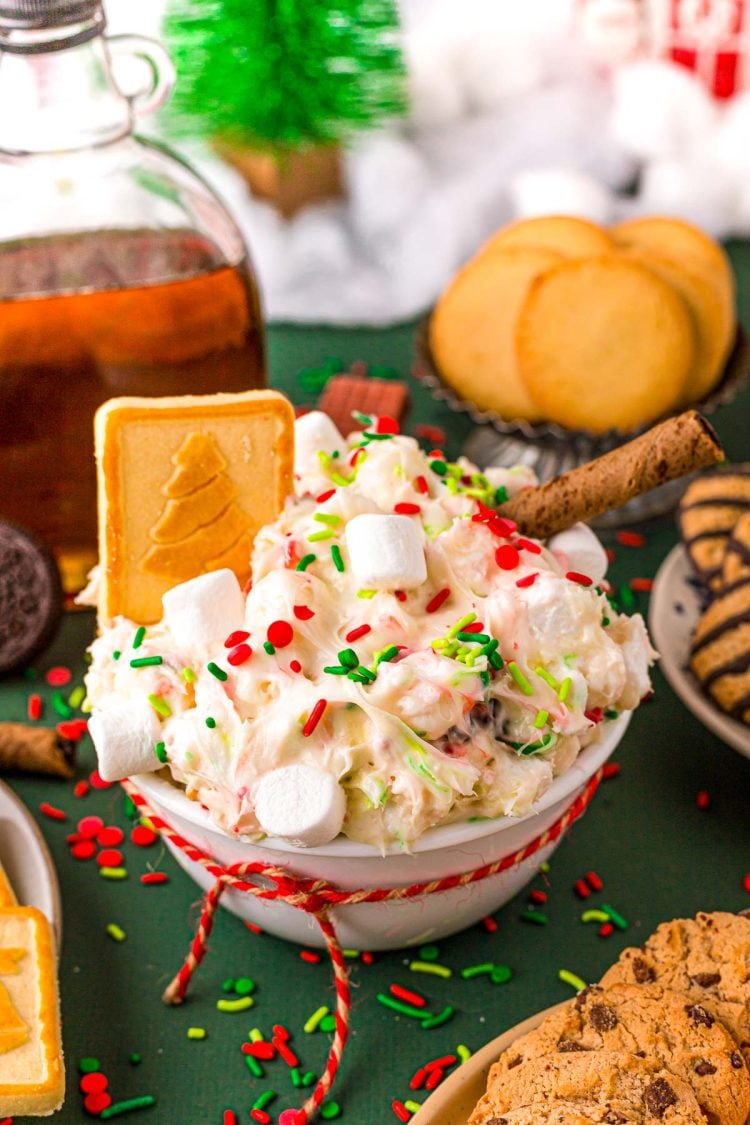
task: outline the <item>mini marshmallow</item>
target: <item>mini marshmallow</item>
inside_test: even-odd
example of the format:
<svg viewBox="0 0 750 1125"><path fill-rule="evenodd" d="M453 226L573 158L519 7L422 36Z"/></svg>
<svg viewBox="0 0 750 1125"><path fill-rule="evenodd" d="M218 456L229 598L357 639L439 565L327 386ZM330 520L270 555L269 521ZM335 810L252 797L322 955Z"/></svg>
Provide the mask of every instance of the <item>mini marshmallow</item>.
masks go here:
<svg viewBox="0 0 750 1125"><path fill-rule="evenodd" d="M117 704L104 710L95 710L89 718L88 726L98 757L98 771L104 781L113 782L141 773L150 772L160 769L162 764L156 754L155 747L160 738L160 723L152 707L146 701L136 700Z"/></svg>
<svg viewBox="0 0 750 1125"><path fill-rule="evenodd" d="M168 626L177 645L191 647L223 640L243 623L245 604L240 585L234 572L228 569L222 569L198 576L171 589L163 595L164 621Z"/></svg>
<svg viewBox="0 0 750 1125"><path fill-rule="evenodd" d="M298 847L316 847L332 841L341 831L346 809L346 797L343 789L331 773L315 766L299 764L276 768L262 777L255 791L255 813L261 827L269 836L282 838Z"/></svg>
<svg viewBox="0 0 750 1125"><path fill-rule="evenodd" d="M572 527L553 536L548 540L547 547L562 563L565 569L574 571L589 576L595 585L600 583L606 575L608 564L607 556L599 540L585 523L577 523Z"/></svg>
<svg viewBox="0 0 750 1125"><path fill-rule="evenodd" d="M295 461L294 470L296 475L302 475L320 468L317 452L322 451L330 454L336 451L342 457L346 451L346 444L339 430L328 415L320 411L312 411L297 418L295 422Z"/></svg>
<svg viewBox="0 0 750 1125"><path fill-rule="evenodd" d="M358 583L365 589L407 589L421 585L427 578L426 565L420 530L416 523L407 516L384 514L360 514L346 524L346 541L352 571Z"/></svg>

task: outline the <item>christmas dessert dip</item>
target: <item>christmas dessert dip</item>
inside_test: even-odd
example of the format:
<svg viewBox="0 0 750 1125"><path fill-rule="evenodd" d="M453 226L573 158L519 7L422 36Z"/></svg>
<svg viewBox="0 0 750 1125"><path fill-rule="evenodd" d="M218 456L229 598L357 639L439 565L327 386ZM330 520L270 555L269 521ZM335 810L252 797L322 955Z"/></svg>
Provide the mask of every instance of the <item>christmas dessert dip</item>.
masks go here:
<svg viewBox="0 0 750 1125"><path fill-rule="evenodd" d="M648 668L654 657L641 617L616 614L601 589L607 560L595 537L582 524L543 543L525 536L495 508L535 484L525 468L481 472L464 460L449 464L440 453L426 454L387 417L366 419L366 429L345 440L326 416L316 411L296 421L295 488L277 517L255 534L250 581L242 588L232 568L208 570L164 592L162 618L146 625L117 613L102 621L86 683L100 771L109 780L164 767L225 831L255 840L269 835L312 847L342 834L382 850L406 849L427 829L463 819L523 816L619 711L634 709L649 690ZM190 423L216 446L215 473L232 471L219 417ZM242 511L253 502L238 489L231 496ZM173 440L182 453L191 443L181 431ZM168 480L164 494L179 498L180 489ZM199 472L200 488L213 487ZM186 472L184 454L175 471Z"/></svg>

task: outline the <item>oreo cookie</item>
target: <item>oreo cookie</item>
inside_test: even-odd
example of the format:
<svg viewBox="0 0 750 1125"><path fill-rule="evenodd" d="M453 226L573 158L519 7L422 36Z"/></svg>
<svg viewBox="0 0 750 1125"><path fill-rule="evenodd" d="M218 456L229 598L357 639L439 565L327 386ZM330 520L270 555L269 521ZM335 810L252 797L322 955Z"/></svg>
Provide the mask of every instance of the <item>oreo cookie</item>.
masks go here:
<svg viewBox="0 0 750 1125"><path fill-rule="evenodd" d="M48 548L34 536L16 524L0 520L0 663L0 676L24 666L53 639L60 622L63 606L63 592L56 562Z"/></svg>

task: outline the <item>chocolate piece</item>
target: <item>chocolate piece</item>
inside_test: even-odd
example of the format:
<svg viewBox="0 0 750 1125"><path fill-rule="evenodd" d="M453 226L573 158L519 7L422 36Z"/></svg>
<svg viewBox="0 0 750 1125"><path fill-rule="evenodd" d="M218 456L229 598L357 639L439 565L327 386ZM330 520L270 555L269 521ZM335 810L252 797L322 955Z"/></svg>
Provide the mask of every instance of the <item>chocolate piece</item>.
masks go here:
<svg viewBox="0 0 750 1125"><path fill-rule="evenodd" d="M707 1027L712 1027L715 1021L713 1016L700 1004L686 1006L686 1011L696 1024L701 1024Z"/></svg>
<svg viewBox="0 0 750 1125"><path fill-rule="evenodd" d="M49 644L57 630L62 614L63 596L59 573L53 555L43 543L24 529L10 522L0 521L0 653L0 676L26 665Z"/></svg>
<svg viewBox="0 0 750 1125"><path fill-rule="evenodd" d="M557 1044L557 1050L562 1053L571 1052L580 1052L586 1050L581 1044L573 1040L560 1039Z"/></svg>
<svg viewBox="0 0 750 1125"><path fill-rule="evenodd" d="M589 1021L596 1031L603 1032L612 1030L617 1026L618 1020L614 1011L609 1007L602 1003L593 1003L589 1009Z"/></svg>
<svg viewBox="0 0 750 1125"><path fill-rule="evenodd" d="M716 972L714 973L701 973L693 975L690 979L696 984L701 987L707 988L711 987L720 982L721 978L721 972Z"/></svg>
<svg viewBox="0 0 750 1125"><path fill-rule="evenodd" d="M715 1073L717 1068L706 1060L701 1060L695 1064L693 1069L696 1074L702 1077L711 1075Z"/></svg>
<svg viewBox="0 0 750 1125"><path fill-rule="evenodd" d="M730 1056L730 1063L734 1069L741 1069L744 1065L744 1060L739 1052L732 1052Z"/></svg>
<svg viewBox="0 0 750 1125"><path fill-rule="evenodd" d="M642 958L635 958L632 963L633 973L636 982L640 984L648 983L655 980L655 975L653 970Z"/></svg>
<svg viewBox="0 0 750 1125"><path fill-rule="evenodd" d="M401 424L405 420L409 406L409 393L406 384L400 381L362 377L343 374L330 378L318 402L318 409L328 414L339 430L345 436L354 431L361 431L366 427L351 416L354 411L365 415L378 416L388 415Z"/></svg>
<svg viewBox="0 0 750 1125"><path fill-rule="evenodd" d="M654 1117L661 1118L669 1107L677 1103L677 1097L668 1082L662 1078L658 1078L647 1086L643 1095L643 1100L647 1109Z"/></svg>

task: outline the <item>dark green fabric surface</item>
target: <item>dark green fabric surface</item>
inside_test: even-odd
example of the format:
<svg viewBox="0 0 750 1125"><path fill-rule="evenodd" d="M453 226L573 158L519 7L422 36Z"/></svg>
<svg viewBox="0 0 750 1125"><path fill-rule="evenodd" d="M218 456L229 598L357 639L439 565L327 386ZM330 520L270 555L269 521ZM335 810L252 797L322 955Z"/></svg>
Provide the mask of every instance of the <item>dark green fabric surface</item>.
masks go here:
<svg viewBox="0 0 750 1125"><path fill-rule="evenodd" d="M554 854L547 882L539 876L533 885L547 889L549 925L537 928L518 920L526 905L525 892L496 915L499 928L493 936L480 926L440 943L441 961L455 970L450 981L408 972L405 952L378 955L375 965L354 964L352 1033L334 1094L345 1120L357 1125L394 1121L390 1100L413 1096L407 1083L418 1065L463 1043L474 1049L523 1018L572 994L557 976L562 967L593 981L626 944L638 943L659 921L703 909L739 909L750 905L742 880L750 871L750 762L714 738L678 701L657 670L654 699L640 709L616 755L622 775L604 784L590 811ZM298 948L266 935L252 935L234 916L220 912L209 952L183 1008L164 1008L159 995L185 954L196 919L197 888L159 846L145 850L126 843L127 882L102 880L93 862L79 864L70 857L65 837L82 814L97 813L108 822L128 827L119 788L76 799L68 783L22 778L11 783L38 818L57 865L63 895L64 927L61 985L69 1090L59 1122L85 1121L76 1065L82 1056L98 1056L115 1100L150 1092L158 1105L141 1113L144 1121L190 1125L221 1122L223 1108L232 1107L245 1122L254 1099L266 1088L279 1092L271 1112L300 1103L283 1062L267 1064L265 1081L251 1079L239 1048L251 1026L270 1034L272 1023L285 1023L305 1069L317 1070L324 1064L329 1035L304 1035L301 1025L320 1004L334 1005L328 964L309 965L300 960ZM270 351L274 384L304 402L295 373L332 355L393 365L406 374L411 361L412 324L384 331L271 328ZM71 665L80 679L83 651L94 630L91 615L69 615L55 644L37 663L39 679L12 678L0 685L0 718L23 719L30 690L51 696L41 674L56 662ZM671 518L646 524L647 546L636 550L618 546L609 578L616 584L635 576L652 576L676 539ZM374 998L393 981L420 990L436 1011L451 1002L457 1012L452 1022L430 1032L383 1009ZM629 920L629 930L604 940L579 919L584 906L572 891L574 881L594 867L606 886L585 905L611 904ZM732 459L749 457L750 392L746 389L737 401L713 417ZM449 415L416 386L411 421L440 423L448 429L450 454L457 453L468 429L464 419ZM215 1010L224 978L245 975L256 980L255 1007L245 1014L227 1015ZM514 978L502 985L460 979L461 967L488 960L511 966ZM746 323L750 323L750 246L731 247L740 280L740 309ZM144 888L137 878L149 865L167 871L170 883ZM68 823L56 823L38 815L39 802L47 800L68 811ZM87 739L81 746L80 777L94 767L93 753ZM116 944L105 931L111 921L126 930L126 941ZM185 1034L189 1026L206 1027L207 1039L193 1042ZM699 789L711 793L708 811L695 807ZM128 1063L132 1051L143 1056L139 1066ZM648 596L640 594L637 607L646 612Z"/></svg>

